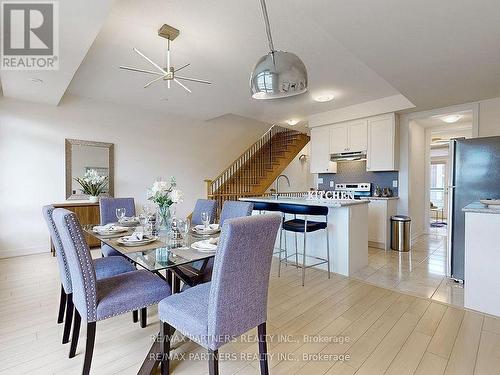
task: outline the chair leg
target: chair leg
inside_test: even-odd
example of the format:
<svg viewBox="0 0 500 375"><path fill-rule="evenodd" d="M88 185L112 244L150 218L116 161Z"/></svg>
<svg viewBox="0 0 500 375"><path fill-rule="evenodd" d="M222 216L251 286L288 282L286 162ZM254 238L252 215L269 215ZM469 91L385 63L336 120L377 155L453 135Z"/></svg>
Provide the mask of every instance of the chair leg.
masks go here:
<svg viewBox="0 0 500 375"><path fill-rule="evenodd" d="M209 375L217 375L219 374L218 361L218 350L213 350L209 349L208 351L209 357Z"/></svg>
<svg viewBox="0 0 500 375"><path fill-rule="evenodd" d="M140 324L141 328L145 328L147 325L147 308L141 308L140 313Z"/></svg>
<svg viewBox="0 0 500 375"><path fill-rule="evenodd" d="M133 320L134 323L137 323L139 319L138 316L138 312L137 310L133 310L132 312Z"/></svg>
<svg viewBox="0 0 500 375"><path fill-rule="evenodd" d="M61 283L61 288L60 299L58 316L57 323L59 324L63 322L64 318L65 309L66 301L66 292L65 292L63 287Z"/></svg>
<svg viewBox="0 0 500 375"><path fill-rule="evenodd" d="M90 370L92 361L94 347L96 330L96 322L87 322L87 334L85 354L84 365L82 375L86 375L90 374Z"/></svg>
<svg viewBox="0 0 500 375"><path fill-rule="evenodd" d="M69 293L66 298L66 314L63 333L62 343L65 344L69 342L72 320L73 316L74 306L72 299L72 293Z"/></svg>
<svg viewBox="0 0 500 375"><path fill-rule="evenodd" d="M71 343L70 347L69 358L71 358L75 357L77 347L78 343L80 328L81 321L81 317L78 311L75 308L75 313L74 317L73 328Z"/></svg>
<svg viewBox="0 0 500 375"><path fill-rule="evenodd" d="M172 331L171 327L168 323L160 321L160 334L159 338L160 346L160 353L161 363L160 361L161 369L161 375L169 375L169 366L170 346L170 342Z"/></svg>
<svg viewBox="0 0 500 375"><path fill-rule="evenodd" d="M269 374L268 363L267 346L266 337L266 323L264 322L258 326L258 333L259 351L259 355L261 375L267 375Z"/></svg>
<svg viewBox="0 0 500 375"><path fill-rule="evenodd" d="M328 279L330 279L331 268L330 267L330 251L329 240L328 225L328 221L326 221L327 225L327 227L325 231L326 235L327 251L327 259L328 275Z"/></svg>

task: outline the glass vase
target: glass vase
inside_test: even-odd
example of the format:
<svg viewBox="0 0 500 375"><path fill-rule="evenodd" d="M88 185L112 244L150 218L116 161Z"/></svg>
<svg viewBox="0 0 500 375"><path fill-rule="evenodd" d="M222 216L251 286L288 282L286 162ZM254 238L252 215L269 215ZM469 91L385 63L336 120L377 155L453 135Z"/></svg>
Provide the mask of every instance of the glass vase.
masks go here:
<svg viewBox="0 0 500 375"><path fill-rule="evenodd" d="M160 205L159 208L160 228L160 232L167 233L170 231L171 225L171 215L170 206L168 205Z"/></svg>

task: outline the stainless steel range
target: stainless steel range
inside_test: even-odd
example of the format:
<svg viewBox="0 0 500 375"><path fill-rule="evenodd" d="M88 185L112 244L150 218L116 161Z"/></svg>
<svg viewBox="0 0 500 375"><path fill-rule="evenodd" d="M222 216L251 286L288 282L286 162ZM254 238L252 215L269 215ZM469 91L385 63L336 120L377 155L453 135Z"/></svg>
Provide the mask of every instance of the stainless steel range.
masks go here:
<svg viewBox="0 0 500 375"><path fill-rule="evenodd" d="M335 191L350 192L351 199L360 199L363 197L367 197L371 196L371 183L364 182L366 183L343 183L335 184Z"/></svg>

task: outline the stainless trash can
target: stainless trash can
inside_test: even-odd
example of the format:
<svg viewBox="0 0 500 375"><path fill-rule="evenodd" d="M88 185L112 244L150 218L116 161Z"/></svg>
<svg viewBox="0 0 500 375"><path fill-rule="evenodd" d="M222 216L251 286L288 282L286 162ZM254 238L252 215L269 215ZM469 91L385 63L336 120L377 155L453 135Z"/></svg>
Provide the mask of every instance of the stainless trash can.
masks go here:
<svg viewBox="0 0 500 375"><path fill-rule="evenodd" d="M408 252L410 249L411 227L411 218L407 216L400 215L391 216L391 249L402 252Z"/></svg>

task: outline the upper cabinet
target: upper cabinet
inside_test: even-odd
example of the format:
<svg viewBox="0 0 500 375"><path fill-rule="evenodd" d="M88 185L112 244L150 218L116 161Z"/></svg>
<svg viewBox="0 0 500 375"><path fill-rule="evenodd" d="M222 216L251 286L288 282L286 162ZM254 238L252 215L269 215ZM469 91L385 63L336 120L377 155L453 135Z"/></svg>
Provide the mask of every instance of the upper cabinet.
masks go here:
<svg viewBox="0 0 500 375"><path fill-rule="evenodd" d="M390 171L397 170L398 168L399 155L398 150L396 119L395 115L394 113L385 115L368 118L368 138L367 161L367 171Z"/></svg>
<svg viewBox="0 0 500 375"><path fill-rule="evenodd" d="M328 125L311 128L311 158L310 169L311 173L336 173L336 163L331 162L331 154L367 151L366 171L392 171L398 169L399 152L398 147L398 138L395 113Z"/></svg>
<svg viewBox="0 0 500 375"><path fill-rule="evenodd" d="M311 148L310 173L337 173L336 163L330 162L330 127L327 126L312 128L311 131Z"/></svg>
<svg viewBox="0 0 500 375"><path fill-rule="evenodd" d="M349 152L367 151L367 138L368 134L367 127L367 120L365 119L332 125L330 127L330 154L335 154Z"/></svg>

